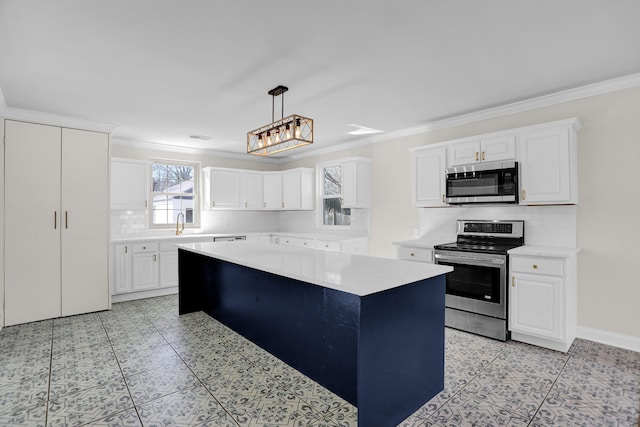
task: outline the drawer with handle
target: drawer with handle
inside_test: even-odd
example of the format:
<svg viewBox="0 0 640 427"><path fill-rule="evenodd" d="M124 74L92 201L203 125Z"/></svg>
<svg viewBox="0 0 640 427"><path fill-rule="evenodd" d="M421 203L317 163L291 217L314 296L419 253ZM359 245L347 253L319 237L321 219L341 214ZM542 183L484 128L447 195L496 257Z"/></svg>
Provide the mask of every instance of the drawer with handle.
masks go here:
<svg viewBox="0 0 640 427"><path fill-rule="evenodd" d="M133 247L133 253L145 253L158 252L159 250L159 243L137 243L132 245Z"/></svg>
<svg viewBox="0 0 640 427"><path fill-rule="evenodd" d="M514 272L559 276L563 275L563 261L559 259L554 259L534 257L512 256L510 261L511 263L511 270Z"/></svg>
<svg viewBox="0 0 640 427"><path fill-rule="evenodd" d="M397 258L403 260L417 261L422 262L433 263L433 250L425 248L409 247L399 246L397 249Z"/></svg>

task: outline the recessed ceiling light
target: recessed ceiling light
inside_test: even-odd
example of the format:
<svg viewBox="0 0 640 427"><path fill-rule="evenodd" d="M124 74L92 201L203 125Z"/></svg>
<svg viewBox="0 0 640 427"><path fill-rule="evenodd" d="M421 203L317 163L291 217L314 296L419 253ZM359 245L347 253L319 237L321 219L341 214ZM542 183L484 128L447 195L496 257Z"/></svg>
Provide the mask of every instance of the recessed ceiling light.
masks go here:
<svg viewBox="0 0 640 427"><path fill-rule="evenodd" d="M355 124L350 124L348 125L357 128L353 130L348 132L348 134L353 135L363 135L381 133L384 131L380 130L359 125Z"/></svg>
<svg viewBox="0 0 640 427"><path fill-rule="evenodd" d="M203 140L207 141L212 139L214 138L210 136L200 135L190 135L189 138L194 139Z"/></svg>

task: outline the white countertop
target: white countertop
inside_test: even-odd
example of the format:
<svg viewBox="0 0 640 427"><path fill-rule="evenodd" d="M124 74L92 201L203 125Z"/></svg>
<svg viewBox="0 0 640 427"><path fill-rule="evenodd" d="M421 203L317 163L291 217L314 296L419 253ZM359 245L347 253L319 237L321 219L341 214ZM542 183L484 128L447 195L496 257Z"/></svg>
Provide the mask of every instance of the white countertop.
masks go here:
<svg viewBox="0 0 640 427"><path fill-rule="evenodd" d="M399 241L392 242L392 244L398 246L411 247L429 249L434 249L434 245L445 243L450 243L448 242L439 242L422 238L417 239L413 239L409 240Z"/></svg>
<svg viewBox="0 0 640 427"><path fill-rule="evenodd" d="M194 243L179 244L178 247L200 254L286 277L361 296L383 291L450 272L454 269L448 266L340 253L311 249L240 241L240 242Z"/></svg>
<svg viewBox="0 0 640 427"><path fill-rule="evenodd" d="M514 255L543 256L548 257L554 257L565 258L573 256L577 254L581 251L581 248L569 247L549 247L539 246L525 245L509 250L507 254Z"/></svg>
<svg viewBox="0 0 640 427"><path fill-rule="evenodd" d="M341 241L366 238L368 236L324 233L306 233L284 232L276 232L272 231L266 232L255 232L245 233L241 232L235 233L224 233L208 234L188 233L179 235L175 235L175 231L169 231L164 234L142 235L120 236L112 238L110 243L139 242L146 242L166 240L174 240L178 243L183 240L188 241L201 240L211 240L215 237L240 236L267 235L271 235L295 237L299 237L320 240Z"/></svg>

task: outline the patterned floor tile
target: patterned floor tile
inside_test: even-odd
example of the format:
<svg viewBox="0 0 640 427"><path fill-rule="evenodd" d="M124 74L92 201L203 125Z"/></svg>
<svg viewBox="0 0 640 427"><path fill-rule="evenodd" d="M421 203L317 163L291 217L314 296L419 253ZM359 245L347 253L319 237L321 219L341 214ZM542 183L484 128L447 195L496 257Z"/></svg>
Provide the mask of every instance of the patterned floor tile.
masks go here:
<svg viewBox="0 0 640 427"><path fill-rule="evenodd" d="M144 372L140 374L127 377L126 381L135 404L139 405L145 402L157 399L180 390L191 389L200 384L198 380L187 367L178 365Z"/></svg>
<svg viewBox="0 0 640 427"><path fill-rule="evenodd" d="M112 349L109 345L100 345L94 344L94 345L82 347L63 352L57 352L53 354L51 362L53 371L56 372L60 370L75 369L80 367L101 366L107 363L116 363L115 356Z"/></svg>
<svg viewBox="0 0 640 427"><path fill-rule="evenodd" d="M105 386L86 389L77 392L61 396L49 401L48 412L48 423L52 426L82 425L111 416L133 408L133 402L123 381Z"/></svg>
<svg viewBox="0 0 640 427"><path fill-rule="evenodd" d="M138 349L129 353L122 354L118 357L118 361L125 377L129 377L135 375L151 370L173 367L184 364L173 348L167 344L149 348L144 348Z"/></svg>
<svg viewBox="0 0 640 427"><path fill-rule="evenodd" d="M139 419L137 411L134 409L130 409L125 411L113 414L99 420L95 420L85 425L87 426L94 427L113 427L117 426L126 427L141 427L143 426Z"/></svg>
<svg viewBox="0 0 640 427"><path fill-rule="evenodd" d="M104 329L101 333L91 334L69 335L58 338L54 338L53 343L53 354L60 354L80 349L85 347L100 346L109 346L109 341Z"/></svg>
<svg viewBox="0 0 640 427"><path fill-rule="evenodd" d="M50 386L49 399L56 400L62 396L78 392L86 389L98 387L109 386L122 383L122 375L117 363L109 362L100 365L82 366L72 369L65 369L52 372L50 380Z"/></svg>
<svg viewBox="0 0 640 427"><path fill-rule="evenodd" d="M528 419L533 418L537 409L541 405L553 384L553 379L530 376L522 376L510 371L501 371L483 371L467 385L462 393L470 393L494 406L507 409Z"/></svg>
<svg viewBox="0 0 640 427"><path fill-rule="evenodd" d="M438 410L429 418L425 422L424 426L526 426L529 420L502 408L497 407L470 394L464 392L450 399L443 407Z"/></svg>
<svg viewBox="0 0 640 427"><path fill-rule="evenodd" d="M177 426L188 426L201 425L205 423L212 423L209 425L222 425L237 426L229 415L204 387L199 385L170 394L157 399L138 405L138 412L144 426L163 426L169 424Z"/></svg>
<svg viewBox="0 0 640 427"><path fill-rule="evenodd" d="M4 426L21 427L44 427L46 424L46 413L47 405L46 401L42 401L30 406L23 406L10 410L6 410L0 407L0 425Z"/></svg>
<svg viewBox="0 0 640 427"><path fill-rule="evenodd" d="M17 382L12 382L0 383L0 388L3 392L0 392L0 415L11 413L23 408L38 407L43 401L45 404L48 398L49 380L49 373L38 377L31 377L23 379Z"/></svg>

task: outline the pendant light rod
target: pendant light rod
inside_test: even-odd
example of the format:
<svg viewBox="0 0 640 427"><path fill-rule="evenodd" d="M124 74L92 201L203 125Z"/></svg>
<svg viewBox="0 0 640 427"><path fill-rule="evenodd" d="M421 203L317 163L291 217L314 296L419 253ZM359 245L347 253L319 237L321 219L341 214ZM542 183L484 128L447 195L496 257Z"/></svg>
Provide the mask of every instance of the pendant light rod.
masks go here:
<svg viewBox="0 0 640 427"><path fill-rule="evenodd" d="M272 96L272 122L276 121L275 120L275 97L283 94L282 98L282 103L281 118L284 118L284 93L288 91L288 87L281 85L278 86L268 91L268 94Z"/></svg>

